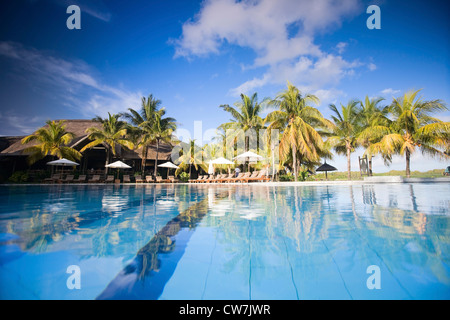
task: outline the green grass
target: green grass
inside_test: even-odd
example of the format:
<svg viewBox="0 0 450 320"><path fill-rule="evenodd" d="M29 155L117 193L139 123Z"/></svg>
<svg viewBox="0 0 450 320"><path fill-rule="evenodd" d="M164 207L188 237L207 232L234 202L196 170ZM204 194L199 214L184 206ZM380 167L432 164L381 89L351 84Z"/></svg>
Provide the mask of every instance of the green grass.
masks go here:
<svg viewBox="0 0 450 320"><path fill-rule="evenodd" d="M416 171L411 171L411 178L435 178L444 177L443 175L444 169L435 169L424 172ZM328 180L332 181L347 180L347 172L341 172L337 171L335 172L328 172ZM373 176L399 176L406 177L405 170L392 170L385 173L374 173ZM359 171L352 171L351 174L352 180L363 180L363 177L361 177ZM319 180L325 180L325 173L318 173L313 177Z"/></svg>

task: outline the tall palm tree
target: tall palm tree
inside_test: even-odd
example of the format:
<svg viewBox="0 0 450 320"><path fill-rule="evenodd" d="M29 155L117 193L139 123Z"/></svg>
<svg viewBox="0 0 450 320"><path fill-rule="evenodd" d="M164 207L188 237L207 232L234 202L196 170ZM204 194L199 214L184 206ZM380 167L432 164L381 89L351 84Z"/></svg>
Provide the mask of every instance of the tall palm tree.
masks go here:
<svg viewBox="0 0 450 320"><path fill-rule="evenodd" d="M65 120L57 121L51 121L49 120L45 122L48 125L39 129L34 133L22 139L20 143L24 144L35 141L38 143L33 146L25 148L23 152L26 153L31 153L27 160L30 165L43 158L48 155L49 155L61 158L66 158L73 161L80 160L82 154L73 148L66 146L71 142L74 137L74 133L66 131L66 127L64 124Z"/></svg>
<svg viewBox="0 0 450 320"><path fill-rule="evenodd" d="M341 113L334 104L330 104L330 108L334 113L332 117L334 123L331 128L330 135L327 140L327 144L333 147L338 154L346 154L347 158L347 169L348 179L351 180L351 154L359 144L358 141L358 137L360 130L358 119L359 119L358 101L349 101L346 106L341 104Z"/></svg>
<svg viewBox="0 0 450 320"><path fill-rule="evenodd" d="M410 168L411 156L418 147L424 153L433 157L448 158L447 152L450 133L450 122L444 122L432 116L435 112L448 110L444 103L440 100L423 101L418 95L421 90L406 92L402 97L394 98L390 106L390 110L392 117L392 122L387 126L380 126L368 131L364 133L380 139L379 142L372 145L369 149L372 154L380 153L389 159L394 154L405 155L406 167L406 177L410 177Z"/></svg>
<svg viewBox="0 0 450 320"><path fill-rule="evenodd" d="M177 175L179 171L184 170L189 166L189 176L191 179L191 173L192 165L194 165L195 169L198 170L199 165L203 170L207 171L207 167L205 167L203 159L203 152L201 148L195 144L195 139L190 139L188 143L182 142L179 144L185 145L182 149L188 151L182 154L179 159L180 163L179 165L179 169L175 170Z"/></svg>
<svg viewBox="0 0 450 320"><path fill-rule="evenodd" d="M149 135L148 136L148 142L156 142L156 155L154 172L154 176L158 175L157 174L157 168L159 151L160 143L162 142L171 143L173 139L173 133L177 127L175 118L169 117L164 118L165 112L166 114L165 108L161 108L153 113L153 117L145 121L140 126L148 128Z"/></svg>
<svg viewBox="0 0 450 320"><path fill-rule="evenodd" d="M142 151L141 155L142 159L141 165L142 171L142 175L145 176L145 166L148 153L148 148L153 142L153 131L152 122L159 107L162 101L154 98L152 94L150 94L147 99L143 96L142 99L141 109L137 111L131 108L128 108L129 113L122 113L121 116L130 121L133 127L129 130L136 138L137 147L141 147Z"/></svg>
<svg viewBox="0 0 450 320"><path fill-rule="evenodd" d="M303 162L318 162L322 156L327 154L325 145L320 134L315 128L324 127L329 125L326 119L325 120L319 110L314 107L310 106L310 103L319 103L319 99L315 95L309 94L302 95L299 89L288 82L287 89L278 94L275 99L270 101L269 105L278 107L280 109L271 112L267 115L265 121L270 123L268 130L277 129L282 130L279 148L281 157L284 162L291 156L294 170L295 181L297 181L299 164Z"/></svg>
<svg viewBox="0 0 450 320"><path fill-rule="evenodd" d="M381 102L384 101L384 98L380 97L370 99L367 95L364 101L360 101L360 110L358 116L359 121L359 125L361 128L361 132L358 137L358 141L363 147L367 149L372 144L379 141L374 140L373 136L366 136L363 134L364 130L371 130L371 128L375 128L381 125L382 126L388 125L389 121L388 117L389 113L389 106L380 106ZM373 155L368 152L364 152L368 157L368 173L371 177L372 173L372 159Z"/></svg>
<svg viewBox="0 0 450 320"><path fill-rule="evenodd" d="M127 124L123 121L119 120L121 114L115 114L111 115L108 111L108 118L103 119L99 116L97 116L92 120L101 124L101 128L93 127L87 128L86 131L90 140L93 140L81 149L81 152L101 144L105 145L106 151L106 160L105 165L109 164L111 153L116 157L116 148L119 146L123 146L130 149L134 148L134 144L126 137L127 133ZM106 166L105 175L109 171Z"/></svg>
<svg viewBox="0 0 450 320"><path fill-rule="evenodd" d="M225 130L230 128L237 129L236 132L241 128L245 133L245 131L254 129L258 135L258 129L263 127L264 122L260 115L262 111L263 107L263 103L265 99L260 104L258 101L257 93L255 93L250 97L244 94L240 94L241 100L234 103L234 107L227 105L220 105L219 107L231 114L232 118L230 122L222 124L222 125L218 127ZM244 151L249 151L250 145L250 140L248 136L246 136L244 144Z"/></svg>

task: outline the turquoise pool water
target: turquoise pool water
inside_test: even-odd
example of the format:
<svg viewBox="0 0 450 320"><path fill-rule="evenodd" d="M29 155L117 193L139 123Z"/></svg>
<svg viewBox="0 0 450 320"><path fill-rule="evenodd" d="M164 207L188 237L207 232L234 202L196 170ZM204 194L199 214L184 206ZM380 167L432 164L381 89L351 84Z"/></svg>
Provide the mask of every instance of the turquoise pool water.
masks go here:
<svg viewBox="0 0 450 320"><path fill-rule="evenodd" d="M102 186L96 185L0 186L0 298L5 299L450 299L450 184L436 184L401 184L314 186L220 185L184 185ZM79 289L71 287L68 283L79 283ZM76 266L79 273L71 271L68 266Z"/></svg>

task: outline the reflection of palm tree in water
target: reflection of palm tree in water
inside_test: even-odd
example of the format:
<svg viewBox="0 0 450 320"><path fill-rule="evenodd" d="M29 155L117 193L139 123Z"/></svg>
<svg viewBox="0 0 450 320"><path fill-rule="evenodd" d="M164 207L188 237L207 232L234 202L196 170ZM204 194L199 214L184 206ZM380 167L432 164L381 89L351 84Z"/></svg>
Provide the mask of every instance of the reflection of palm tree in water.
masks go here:
<svg viewBox="0 0 450 320"><path fill-rule="evenodd" d="M414 193L413 186L411 183L409 186L411 199L412 201L413 211L418 212L418 208L415 195Z"/></svg>
<svg viewBox="0 0 450 320"><path fill-rule="evenodd" d="M195 204L180 214L170 221L143 247L138 252L134 260L126 266L96 299L155 299L159 297L166 283L173 273L178 262L184 253L185 245L193 232L183 232L183 230L188 230L195 229L198 224L208 211L208 197ZM161 270L161 254L167 254L171 254L169 263ZM180 240L179 245L176 244L178 238ZM216 196L217 199L223 195Z"/></svg>

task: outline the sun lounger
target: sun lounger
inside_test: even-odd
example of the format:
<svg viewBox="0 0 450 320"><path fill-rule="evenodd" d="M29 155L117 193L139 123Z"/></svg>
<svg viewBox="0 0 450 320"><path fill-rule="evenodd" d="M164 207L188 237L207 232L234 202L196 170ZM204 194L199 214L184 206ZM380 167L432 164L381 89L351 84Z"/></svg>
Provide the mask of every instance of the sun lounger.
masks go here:
<svg viewBox="0 0 450 320"><path fill-rule="evenodd" d="M163 180L161 176L156 176L156 182L160 183L164 183L169 182L168 180L164 179Z"/></svg>
<svg viewBox="0 0 450 320"><path fill-rule="evenodd" d="M75 179L74 182L81 183L87 182L86 181L86 175L81 175L77 178L79 179Z"/></svg>
<svg viewBox="0 0 450 320"><path fill-rule="evenodd" d="M135 176L135 182L138 183L143 183L144 181L142 177L143 176Z"/></svg>
<svg viewBox="0 0 450 320"><path fill-rule="evenodd" d="M219 179L217 179L217 182L221 183L228 182L226 181L234 177L234 175L235 174L231 173L227 175L226 175L223 177Z"/></svg>
<svg viewBox="0 0 450 320"><path fill-rule="evenodd" d="M176 176L168 176L168 180L173 183L180 181L176 178L174 177Z"/></svg>
<svg viewBox="0 0 450 320"><path fill-rule="evenodd" d="M265 170L260 170L262 171L256 171L249 177L248 177L241 179L242 182L246 182L259 181L267 181L271 179L265 175Z"/></svg>
<svg viewBox="0 0 450 320"><path fill-rule="evenodd" d="M75 181L74 180L74 175L67 175L65 179L60 181L64 182L62 183L67 183Z"/></svg>
<svg viewBox="0 0 450 320"><path fill-rule="evenodd" d="M205 175L204 174L203 179L199 180L198 183L202 183L206 182L209 178L209 175Z"/></svg>
<svg viewBox="0 0 450 320"><path fill-rule="evenodd" d="M147 183L151 183L156 182L152 179L154 178L150 175L147 175L145 178L145 179Z"/></svg>
<svg viewBox="0 0 450 320"><path fill-rule="evenodd" d="M206 176L206 178L199 182L204 183L208 183L214 179L214 175L208 175L210 176Z"/></svg>
<svg viewBox="0 0 450 320"><path fill-rule="evenodd" d="M129 175L124 175L123 178L123 183L131 183L131 180Z"/></svg>
<svg viewBox="0 0 450 320"><path fill-rule="evenodd" d="M114 175L108 175L106 181L105 179L105 183L110 183L114 182Z"/></svg>
<svg viewBox="0 0 450 320"><path fill-rule="evenodd" d="M100 182L100 175L93 175L93 177L87 182L91 183Z"/></svg>
<svg viewBox="0 0 450 320"><path fill-rule="evenodd" d="M252 171L254 172L246 176L244 176L240 179L238 180L241 182L247 182L252 179L256 178L261 172L262 171Z"/></svg>
<svg viewBox="0 0 450 320"><path fill-rule="evenodd" d="M203 176L201 176L199 175L197 179L189 179L188 182L190 183L194 183L200 180Z"/></svg>
<svg viewBox="0 0 450 320"><path fill-rule="evenodd" d="M208 179L208 183L214 183L219 182L221 178L224 178L228 175L224 174L226 175L222 174L217 175L216 177L210 178Z"/></svg>
<svg viewBox="0 0 450 320"><path fill-rule="evenodd" d="M228 182L240 182L244 181L242 180L251 176L251 172L247 172L239 175L237 176L239 177L233 178L228 180Z"/></svg>
<svg viewBox="0 0 450 320"><path fill-rule="evenodd" d="M61 180L61 175L59 174L53 174L50 178L46 178L43 180L44 182L53 183L58 181Z"/></svg>
<svg viewBox="0 0 450 320"><path fill-rule="evenodd" d="M251 181L263 181L267 182L271 180L271 177L268 175L267 175L265 170L262 170L260 174L259 173L258 177L252 179Z"/></svg>
<svg viewBox="0 0 450 320"><path fill-rule="evenodd" d="M196 183L202 182L205 178L206 179L207 176L203 175L199 176L196 180L192 180L191 182Z"/></svg>

